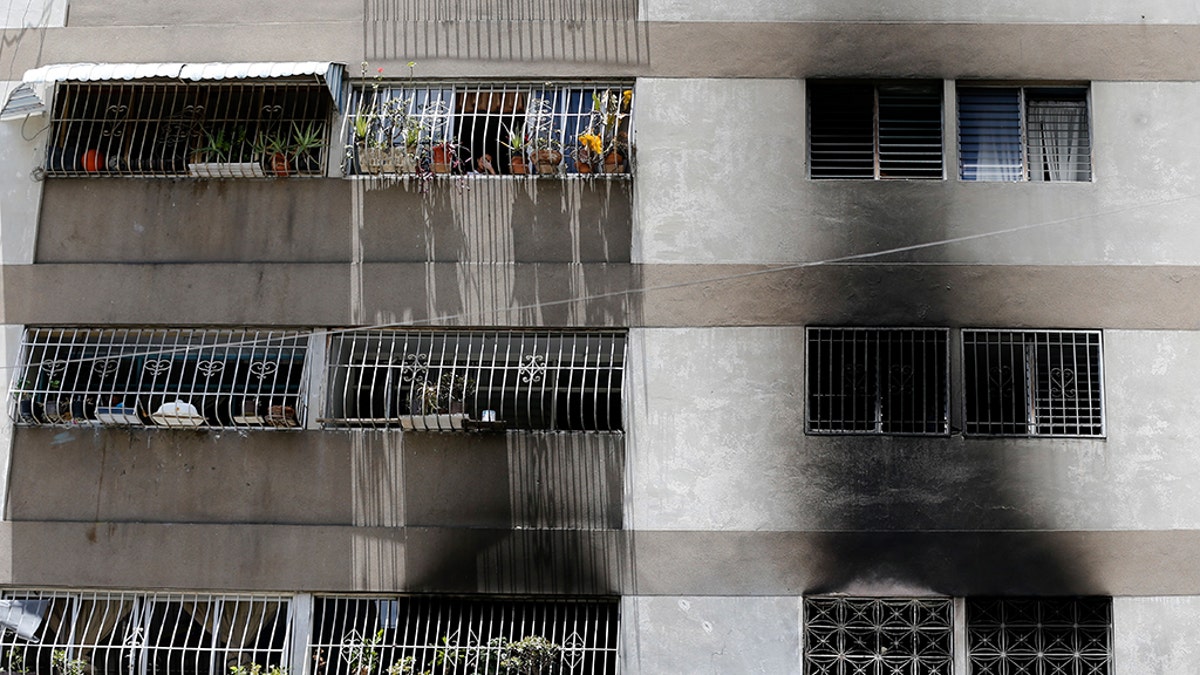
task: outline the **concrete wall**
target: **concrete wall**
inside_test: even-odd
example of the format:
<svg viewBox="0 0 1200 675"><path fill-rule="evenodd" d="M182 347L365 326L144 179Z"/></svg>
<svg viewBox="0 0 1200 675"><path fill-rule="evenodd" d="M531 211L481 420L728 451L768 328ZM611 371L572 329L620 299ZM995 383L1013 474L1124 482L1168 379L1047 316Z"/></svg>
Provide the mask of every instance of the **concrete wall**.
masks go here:
<svg viewBox="0 0 1200 675"><path fill-rule="evenodd" d="M1069 22L1074 23L1200 23L1200 11L1191 3L1160 0L1133 5L1117 0L1090 2L1086 0L1067 0L1048 3L1035 0L987 0L972 3L937 0L920 0L902 3L881 3L868 0L804 0L753 0L749 2L731 3L718 0L641 0L643 16L650 21L842 21L850 22L867 21L997 23Z"/></svg>
<svg viewBox="0 0 1200 675"><path fill-rule="evenodd" d="M1076 264L1094 265L1195 264L1200 258L1200 240L1191 224L1200 218L1200 207L1191 178L1200 173L1200 135L1183 121L1200 103L1200 87L1195 83L1096 82L1092 84L1094 179L1086 183L976 183L957 180L953 87L948 85L945 132L947 180L931 181L807 180L806 175L806 105L802 80L641 79L638 83L638 105L656 112L639 120L638 226L634 248L638 262L815 262L906 249L855 259L859 262L909 262L1049 265Z"/></svg>

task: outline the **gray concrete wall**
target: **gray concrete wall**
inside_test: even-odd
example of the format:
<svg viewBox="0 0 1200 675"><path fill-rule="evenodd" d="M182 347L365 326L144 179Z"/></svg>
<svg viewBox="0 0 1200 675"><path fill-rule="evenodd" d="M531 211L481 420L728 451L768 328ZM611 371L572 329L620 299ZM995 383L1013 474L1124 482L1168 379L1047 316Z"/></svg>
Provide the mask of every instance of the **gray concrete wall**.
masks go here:
<svg viewBox="0 0 1200 675"><path fill-rule="evenodd" d="M1200 23L1200 11L1193 3L1158 0L1134 5L1116 0L1066 0L1048 3L1035 0L986 0L979 2L947 2L943 0L919 0L901 3L881 3L868 0L756 0L734 3L717 0L641 0L643 17L652 21L845 21L1024 23L1044 22L1149 24L1158 23Z"/></svg>
<svg viewBox="0 0 1200 675"><path fill-rule="evenodd" d="M1156 598L1132 597L1114 599L1113 607L1114 621L1113 649L1114 655L1114 674L1119 675L1135 675L1145 673L1185 673L1200 672L1200 648L1194 638L1200 628L1200 597L1162 597Z"/></svg>
<svg viewBox="0 0 1200 675"><path fill-rule="evenodd" d="M470 180L465 187L441 180L422 195L414 182L383 189L367 189L362 181L327 179L252 180L52 179L46 181L45 207L38 235L37 263L351 262L629 262L631 185L627 180Z"/></svg>
<svg viewBox="0 0 1200 675"><path fill-rule="evenodd" d="M1053 265L1195 264L1200 258L1200 238L1191 226L1200 216L1200 200L1195 197L1196 153L1200 140L1192 127L1178 123L1200 104L1200 85L1193 83L1094 82L1092 88L1094 179L1086 183L973 183L957 179L953 87L948 88L945 134L948 179L939 181L807 180L804 87L801 80L640 79L638 83L638 106L656 112L638 120L638 225L634 242L635 261L677 263L815 262L861 256L855 261Z"/></svg>
<svg viewBox="0 0 1200 675"><path fill-rule="evenodd" d="M723 531L1200 530L1200 475L1191 450L1200 428L1191 411L1200 401L1192 380L1200 365L1200 333L1108 330L1104 332L1107 439L1021 439L817 436L804 435L804 332L802 328L636 329L632 343L638 356L632 382L630 519L638 529Z"/></svg>

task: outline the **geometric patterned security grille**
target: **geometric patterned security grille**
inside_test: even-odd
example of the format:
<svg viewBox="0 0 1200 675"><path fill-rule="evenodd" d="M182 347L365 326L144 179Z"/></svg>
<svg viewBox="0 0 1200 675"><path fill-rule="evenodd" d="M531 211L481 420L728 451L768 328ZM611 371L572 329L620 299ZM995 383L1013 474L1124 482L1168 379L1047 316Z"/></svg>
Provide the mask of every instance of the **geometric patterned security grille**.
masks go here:
<svg viewBox="0 0 1200 675"><path fill-rule="evenodd" d="M439 675L475 673L563 673L605 675L617 673L618 603L610 600L512 600L393 596L389 597L316 597L313 609L313 629L310 657L314 675L406 675L412 672Z"/></svg>
<svg viewBox="0 0 1200 675"><path fill-rule="evenodd" d="M808 401L806 408L806 429L809 433L868 434L947 434L949 430L949 366L947 329L853 328L808 328L806 334Z"/></svg>
<svg viewBox="0 0 1200 675"><path fill-rule="evenodd" d="M952 601L948 599L926 598L893 598L805 597L804 659L806 674L812 675L950 675L953 666L952 651Z"/></svg>
<svg viewBox="0 0 1200 675"><path fill-rule="evenodd" d="M966 603L968 647L972 675L1108 675L1110 667L1111 598L1021 599L969 598Z"/></svg>
<svg viewBox="0 0 1200 675"><path fill-rule="evenodd" d="M301 426L304 419L304 372L308 335L293 331L246 329L110 328L30 328L24 333L21 361L12 386L12 416L19 424L65 426L161 426L181 428L285 428Z"/></svg>
<svg viewBox="0 0 1200 675"><path fill-rule="evenodd" d="M1033 330L1010 331L966 329L962 331L966 434L978 435L1104 437L1102 334L1098 331L1069 331Z"/></svg>

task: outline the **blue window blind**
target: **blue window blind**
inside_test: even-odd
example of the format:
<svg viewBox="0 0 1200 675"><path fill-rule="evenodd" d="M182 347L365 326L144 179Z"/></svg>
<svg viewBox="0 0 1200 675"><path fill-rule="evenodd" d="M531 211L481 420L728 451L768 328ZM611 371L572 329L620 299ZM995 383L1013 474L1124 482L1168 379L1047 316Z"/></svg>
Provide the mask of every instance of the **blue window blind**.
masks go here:
<svg viewBox="0 0 1200 675"><path fill-rule="evenodd" d="M1024 176L1022 149L1020 91L1016 88L959 88L958 93L960 175L963 180L978 181L1020 181Z"/></svg>

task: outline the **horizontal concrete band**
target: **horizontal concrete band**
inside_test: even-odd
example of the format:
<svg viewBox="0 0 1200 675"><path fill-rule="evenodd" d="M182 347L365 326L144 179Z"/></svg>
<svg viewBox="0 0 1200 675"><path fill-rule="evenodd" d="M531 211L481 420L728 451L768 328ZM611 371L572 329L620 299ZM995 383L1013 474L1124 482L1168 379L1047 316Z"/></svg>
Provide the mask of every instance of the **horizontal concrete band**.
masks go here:
<svg viewBox="0 0 1200 675"><path fill-rule="evenodd" d="M3 266L4 324L174 324L338 326L401 322L459 325L676 327L701 326L886 325L1056 327L1193 330L1200 311L1200 269L1184 266L825 265L817 266L565 264L557 263L477 264L427 263L306 264L214 263L210 264L44 264Z"/></svg>
<svg viewBox="0 0 1200 675"><path fill-rule="evenodd" d="M384 15L364 18L362 2L341 1L344 11L337 14L327 6L311 13L289 7L285 13L295 20L265 24L232 24L212 10L201 16L147 16L144 4L90 5L91 11L71 9L71 28L36 31L5 30L6 43L20 39L37 45L14 50L13 72L45 63L88 61L180 61L331 60L357 65L364 56L397 76L408 75L407 61L416 60L420 77L597 77L601 76L730 77L885 76L1124 80L1200 80L1200 55L1191 47L1200 42L1200 25L821 22L792 22L474 21L405 21Z"/></svg>
<svg viewBox="0 0 1200 675"><path fill-rule="evenodd" d="M16 585L235 590L278 590L667 595L792 595L837 592L872 595L1083 594L1140 595L1184 595L1200 593L1200 570L1192 563L1200 553L1200 531L1013 532L748 532L582 531L119 523L17 522L0 525L0 547L12 555L0 583Z"/></svg>

